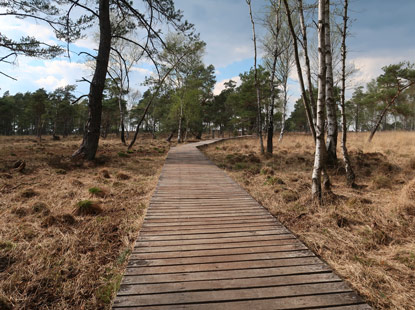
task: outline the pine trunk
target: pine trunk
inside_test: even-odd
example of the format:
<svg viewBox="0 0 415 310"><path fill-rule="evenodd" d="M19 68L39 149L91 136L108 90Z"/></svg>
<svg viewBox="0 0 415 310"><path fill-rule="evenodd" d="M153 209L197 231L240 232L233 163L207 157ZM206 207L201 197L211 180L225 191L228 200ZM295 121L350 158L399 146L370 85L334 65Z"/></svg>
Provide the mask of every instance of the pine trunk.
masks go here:
<svg viewBox="0 0 415 310"><path fill-rule="evenodd" d="M85 126L84 134L82 143L80 147L73 155L73 157L82 157L88 160L94 160L97 150L100 136L103 90L104 90L111 45L111 28L110 19L109 0L99 0L99 16L100 38L98 52L96 60L96 66L93 78L90 87L88 107L89 114L87 122Z"/></svg>
<svg viewBox="0 0 415 310"><path fill-rule="evenodd" d="M275 77L275 73L278 53L277 42L276 43L276 48L275 46L274 56L271 75L270 81L271 97L271 101L270 105L269 116L267 142L267 153L272 154L273 152L273 146L274 124L274 108L276 95L275 82L274 84Z"/></svg>

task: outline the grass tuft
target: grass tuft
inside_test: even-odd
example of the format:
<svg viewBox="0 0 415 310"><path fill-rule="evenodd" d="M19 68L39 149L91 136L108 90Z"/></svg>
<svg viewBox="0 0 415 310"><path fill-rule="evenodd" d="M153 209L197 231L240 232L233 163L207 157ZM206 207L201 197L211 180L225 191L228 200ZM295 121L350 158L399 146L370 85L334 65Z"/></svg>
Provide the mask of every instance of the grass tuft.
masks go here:
<svg viewBox="0 0 415 310"><path fill-rule="evenodd" d="M89 200L82 200L77 203L77 207L74 212L74 214L79 216L92 215L97 215L103 212L102 208L100 206L97 202L93 202Z"/></svg>
<svg viewBox="0 0 415 310"><path fill-rule="evenodd" d="M100 197L104 197L105 195L105 193L101 188L97 187L92 187L88 189L89 193L95 196Z"/></svg>

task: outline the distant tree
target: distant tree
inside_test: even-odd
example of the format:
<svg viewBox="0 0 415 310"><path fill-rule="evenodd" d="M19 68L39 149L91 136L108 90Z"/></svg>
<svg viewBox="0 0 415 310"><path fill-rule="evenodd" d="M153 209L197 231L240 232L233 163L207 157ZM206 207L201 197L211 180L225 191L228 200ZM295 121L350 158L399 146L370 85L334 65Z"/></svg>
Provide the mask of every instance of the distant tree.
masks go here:
<svg viewBox="0 0 415 310"><path fill-rule="evenodd" d="M226 103L232 111L232 118L230 122L235 129L240 129L244 135L246 131L250 133L257 131L257 126L258 114L255 77L255 71L252 67L249 72L246 72L239 75L241 80L241 85L235 89L236 90L228 95ZM257 79L259 86L260 100L261 112L263 111L263 107L270 97L269 78L270 78L269 73L264 67L258 65L257 72ZM260 117L263 118L262 112Z"/></svg>
<svg viewBox="0 0 415 310"><path fill-rule="evenodd" d="M304 132L309 132L309 129L303 103L303 99L301 97L294 105L294 109L291 113L290 117L286 120L287 126L287 130L291 131Z"/></svg>
<svg viewBox="0 0 415 310"><path fill-rule="evenodd" d="M395 65L390 65L382 68L384 72L382 75L378 77L376 81L377 85L377 91L375 95L375 100L384 102L384 107L379 115L377 120L372 130L368 141L370 142L378 129L387 112L393 107L398 99L404 91L414 85L415 85L415 65L407 62L402 62Z"/></svg>
<svg viewBox="0 0 415 310"><path fill-rule="evenodd" d="M47 109L47 105L49 104L47 92L42 88L34 92L31 97L31 103L29 109L32 114L35 121L36 131L36 136L41 140L42 131L45 123L45 117Z"/></svg>
<svg viewBox="0 0 415 310"><path fill-rule="evenodd" d="M206 115L205 120L210 126L211 122L215 127L219 127L220 134L224 134L224 131L227 130L230 132L234 132L234 127L231 122L233 115L233 109L228 100L229 96L235 93L236 83L232 80L224 84L225 88L221 92L220 94L215 96L213 100L207 103L205 111L206 111Z"/></svg>
<svg viewBox="0 0 415 310"><path fill-rule="evenodd" d="M75 117L75 109L76 105L72 105L72 102L76 99L73 93L77 87L74 85L67 85L67 86L59 88L49 94L50 105L48 113L52 124L52 134L53 138L57 139L57 135L59 132L65 136L66 136L73 131L73 121Z"/></svg>

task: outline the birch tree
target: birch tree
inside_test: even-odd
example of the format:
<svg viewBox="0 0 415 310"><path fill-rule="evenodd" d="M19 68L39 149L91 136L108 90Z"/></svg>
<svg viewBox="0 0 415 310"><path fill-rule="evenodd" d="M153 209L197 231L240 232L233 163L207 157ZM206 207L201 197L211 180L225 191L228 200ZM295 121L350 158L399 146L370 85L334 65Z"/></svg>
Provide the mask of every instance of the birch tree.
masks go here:
<svg viewBox="0 0 415 310"><path fill-rule="evenodd" d="M281 126L279 138L279 142L282 141L286 128L287 107L288 101L288 79L294 64L292 40L288 29L283 29L281 33L279 41L283 44L284 48L279 57L277 61L276 72L277 79L282 92L281 99L282 103L281 112Z"/></svg>
<svg viewBox="0 0 415 310"><path fill-rule="evenodd" d="M119 111L120 139L122 143L126 146L125 127L125 108L123 104L124 96L128 94L130 90L130 81L129 77L134 65L136 65L142 55L142 50L138 49L130 44L120 40L117 40L113 43L114 49L111 50L109 62L108 73L117 89L117 96Z"/></svg>
<svg viewBox="0 0 415 310"><path fill-rule="evenodd" d="M257 48L256 37L255 24L252 12L251 0L245 0L248 5L249 9L249 13L252 26L253 35L254 53L254 59L255 81L256 94L257 104L257 132L260 143L260 150L261 154L264 154L264 149L262 133L262 122L261 111L262 113L261 105L260 92L260 88L258 80L257 59Z"/></svg>
<svg viewBox="0 0 415 310"><path fill-rule="evenodd" d="M316 130L313 121L313 114L312 116L310 101L306 91L302 70L302 68L300 60L298 42L297 33L295 29L291 13L291 9L289 5L288 0L283 0L284 2L287 18L289 28L291 33L294 50L294 57L297 70L298 78L299 79L302 96L303 103L306 113L308 124L314 140L316 140Z"/></svg>
<svg viewBox="0 0 415 310"><path fill-rule="evenodd" d="M342 37L341 52L342 56L341 77L341 95L340 100L342 132L341 142L342 154L346 172L347 185L351 186L355 186L355 176L350 160L347 147L347 131L346 110L345 103L346 81L346 55L347 57L346 41L348 25L348 0L344 0L343 15L343 27L341 31Z"/></svg>
<svg viewBox="0 0 415 310"><path fill-rule="evenodd" d="M318 86L317 112L316 123L316 142L314 166L312 176L312 196L321 203L322 198L321 179L321 175L324 168L325 160L324 155L325 155L324 132L324 111L325 105L326 77L327 65L326 67L325 38L325 20L326 6L325 0L319 0L318 5L318 47L319 63Z"/></svg>
<svg viewBox="0 0 415 310"><path fill-rule="evenodd" d="M311 106L313 125L316 126L316 118L317 114L316 111L316 107L313 89L310 60L308 49L308 44L307 27L305 22L303 0L298 0L298 4L299 18L301 27L302 43L304 58L305 68L307 80L307 84L309 100Z"/></svg>
<svg viewBox="0 0 415 310"><path fill-rule="evenodd" d="M325 51L326 73L325 98L327 117L327 137L326 141L327 157L327 164L334 167L337 163L337 138L338 134L337 117L336 109L337 109L333 94L333 86L334 82L333 75L333 65L332 48L331 41L330 12L330 0L326 0L325 7Z"/></svg>

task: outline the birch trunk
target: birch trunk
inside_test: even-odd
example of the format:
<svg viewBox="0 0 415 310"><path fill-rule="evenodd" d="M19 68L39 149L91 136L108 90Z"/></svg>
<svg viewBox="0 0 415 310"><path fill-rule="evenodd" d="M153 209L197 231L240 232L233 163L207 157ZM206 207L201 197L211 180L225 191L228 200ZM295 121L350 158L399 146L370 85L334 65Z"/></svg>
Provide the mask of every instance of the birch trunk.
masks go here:
<svg viewBox="0 0 415 310"><path fill-rule="evenodd" d="M182 127L183 111L183 107L181 102L180 105L180 111L178 127L178 135L177 142L180 143L181 143Z"/></svg>
<svg viewBox="0 0 415 310"><path fill-rule="evenodd" d="M286 114L286 110L288 93L288 89L287 84L288 80L286 79L284 79L283 84L283 91L284 95L283 104L283 109L281 119L281 129L279 138L279 142L281 142L283 138L285 132Z"/></svg>
<svg viewBox="0 0 415 310"><path fill-rule="evenodd" d="M316 134L316 145L314 165L312 176L312 196L321 203L322 198L321 181L321 174L324 167L324 156L325 152L324 135L324 118L326 71L325 38L325 0L319 0L318 5L318 53L319 63L318 86L318 90Z"/></svg>
<svg viewBox="0 0 415 310"><path fill-rule="evenodd" d="M342 42L342 65L341 88L341 97L340 104L341 108L342 130L342 137L341 142L342 154L345 167L346 173L347 184L352 187L356 186L355 185L355 175L351 165L347 147L347 128L346 121L345 102L346 80L346 58L347 54L346 45L347 27L348 15L348 0L344 0L344 14L343 19Z"/></svg>
<svg viewBox="0 0 415 310"><path fill-rule="evenodd" d="M125 135L124 118L124 112L122 106L122 99L123 85L124 87L122 79L120 79L120 92L118 97L118 101L120 113L120 118L121 136L121 140L124 145L126 145Z"/></svg>
<svg viewBox="0 0 415 310"><path fill-rule="evenodd" d="M312 113L312 117L314 126L316 126L316 115L317 117L315 100L313 90L311 72L311 68L310 61L308 53L308 47L307 30L304 17L303 6L303 2L302 0L298 0L299 15L301 27L302 36L303 40L303 48L306 70L307 80L307 84L310 102Z"/></svg>
<svg viewBox="0 0 415 310"><path fill-rule="evenodd" d="M254 74L255 82L256 93L257 105L257 131L260 143L260 150L261 154L264 154L264 149L262 133L262 122L261 113L260 92L257 70L257 51L256 40L255 23L253 18L251 4L251 0L246 0L247 3L249 7L249 11L252 27L253 32L254 52L254 64L255 76Z"/></svg>
<svg viewBox="0 0 415 310"><path fill-rule="evenodd" d="M330 0L326 0L325 7L325 48L326 72L326 100L327 122L327 137L326 141L327 157L327 164L331 166L336 166L337 162L337 144L338 128L337 121L336 104L334 100L333 91L333 77L332 54L331 40L330 19Z"/></svg>
<svg viewBox="0 0 415 310"><path fill-rule="evenodd" d="M277 55L276 57L277 50L274 55L272 70L270 82L271 90L271 101L270 106L269 117L267 135L267 153L272 154L273 152L273 144L274 124L274 120L273 122L274 114L274 109L276 93L275 90L275 86L274 82L275 78L275 68L276 70Z"/></svg>
<svg viewBox="0 0 415 310"><path fill-rule="evenodd" d="M316 140L316 132L314 124L312 119L313 117L311 112L310 105L307 94L305 88L304 82L301 65L299 56L299 52L297 39L297 35L294 28L291 16L291 11L287 0L284 0L284 5L285 5L288 23L293 40L294 50L294 54L297 71L298 76L300 83L301 90L303 102L305 108L308 124L314 140Z"/></svg>

